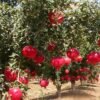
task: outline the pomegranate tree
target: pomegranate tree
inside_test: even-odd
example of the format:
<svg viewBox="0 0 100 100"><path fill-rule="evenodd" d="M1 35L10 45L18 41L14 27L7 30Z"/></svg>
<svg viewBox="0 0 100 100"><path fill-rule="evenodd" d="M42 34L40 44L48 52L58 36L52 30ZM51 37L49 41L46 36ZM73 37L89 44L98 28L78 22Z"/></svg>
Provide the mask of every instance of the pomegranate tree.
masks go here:
<svg viewBox="0 0 100 100"><path fill-rule="evenodd" d="M66 82L70 82L75 85L76 80L86 80L94 76L97 71L95 66L99 65L100 59L99 46L99 40L100 26L98 22L100 17L98 4L91 3L89 4L87 2L81 3L74 2L69 2L69 0L40 0L25 0L20 0L17 2L16 0L16 6L6 3L0 4L1 7L0 12L0 49L0 64L1 68L0 71L2 83L1 85L2 89L1 91L4 95L4 91L13 91L13 92L9 92L11 99L18 98L18 100L22 99L22 92L25 92L27 85L29 82L30 78L34 78L31 80L34 81L36 75L42 80L38 83L43 87L47 87L49 84L49 80L52 80L57 89L57 95L60 96L61 86ZM13 87L22 87L17 89ZM6 66L11 66L7 69ZM90 8L94 8L91 11ZM15 93L15 89L18 92ZM14 93L18 94L14 96ZM23 91L19 91L22 89Z"/></svg>

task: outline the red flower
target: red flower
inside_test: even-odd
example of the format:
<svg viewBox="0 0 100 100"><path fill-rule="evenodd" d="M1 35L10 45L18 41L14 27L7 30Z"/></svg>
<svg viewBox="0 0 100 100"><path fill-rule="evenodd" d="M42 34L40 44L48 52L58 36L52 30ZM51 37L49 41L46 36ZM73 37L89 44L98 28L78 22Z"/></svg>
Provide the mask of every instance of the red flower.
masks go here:
<svg viewBox="0 0 100 100"><path fill-rule="evenodd" d="M48 80L44 79L41 79L40 82L40 86L46 88L47 87L49 83Z"/></svg>
<svg viewBox="0 0 100 100"><path fill-rule="evenodd" d="M27 77L19 77L19 80L18 81L24 84L28 84L29 81Z"/></svg>
<svg viewBox="0 0 100 100"><path fill-rule="evenodd" d="M32 47L33 46L26 46L22 49L22 53L24 57L31 59L35 58L35 57L37 54L37 49Z"/></svg>
<svg viewBox="0 0 100 100"><path fill-rule="evenodd" d="M90 52L87 56L87 63L89 64L93 64L94 65L100 62L100 53L98 52Z"/></svg>
<svg viewBox="0 0 100 100"><path fill-rule="evenodd" d="M56 57L51 59L51 64L56 70L60 70L61 66L62 68L65 63L65 61L63 57Z"/></svg>
<svg viewBox="0 0 100 100"><path fill-rule="evenodd" d="M44 62L45 58L43 55L38 55L33 59L35 63L36 64L40 64Z"/></svg>
<svg viewBox="0 0 100 100"><path fill-rule="evenodd" d="M8 92L9 96L10 94L11 100L21 100L22 96L22 91L18 88L10 88Z"/></svg>
<svg viewBox="0 0 100 100"><path fill-rule="evenodd" d="M50 12L49 11L48 16L49 20L52 25L54 25L61 24L64 20L64 15L62 11L55 11L57 10Z"/></svg>
<svg viewBox="0 0 100 100"><path fill-rule="evenodd" d="M4 72L5 77L6 81L13 82L17 79L17 72L12 70L13 69L11 69L7 67Z"/></svg>
<svg viewBox="0 0 100 100"><path fill-rule="evenodd" d="M47 50L49 51L53 51L55 49L56 45L54 42L52 42L48 44Z"/></svg>
<svg viewBox="0 0 100 100"><path fill-rule="evenodd" d="M77 57L79 56L79 52L76 48L72 48L67 51L67 56L73 60Z"/></svg>

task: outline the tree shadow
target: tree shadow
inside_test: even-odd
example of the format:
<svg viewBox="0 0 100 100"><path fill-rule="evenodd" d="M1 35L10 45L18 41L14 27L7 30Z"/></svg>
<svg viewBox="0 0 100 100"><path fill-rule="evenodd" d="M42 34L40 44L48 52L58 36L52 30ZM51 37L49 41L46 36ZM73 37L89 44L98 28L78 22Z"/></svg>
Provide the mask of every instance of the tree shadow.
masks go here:
<svg viewBox="0 0 100 100"><path fill-rule="evenodd" d="M79 85L79 87L82 86L93 87L100 87L100 84L87 84L89 83L83 85Z"/></svg>
<svg viewBox="0 0 100 100"><path fill-rule="evenodd" d="M91 100L96 100L94 98L96 97L94 96L89 94L83 91L84 89L84 88L80 89L81 88L77 88L74 90L68 89L64 90L66 89L62 90L61 94L61 98L67 98L62 100L67 100L65 99L69 100L90 100L91 97ZM42 98L43 97L32 99L33 100L57 100L57 96L55 92L54 94L49 94L46 96ZM87 90L88 90L89 89L87 89ZM84 99L82 99L82 98L83 98ZM87 99L88 98L90 99ZM86 89L86 88L85 88L85 89Z"/></svg>

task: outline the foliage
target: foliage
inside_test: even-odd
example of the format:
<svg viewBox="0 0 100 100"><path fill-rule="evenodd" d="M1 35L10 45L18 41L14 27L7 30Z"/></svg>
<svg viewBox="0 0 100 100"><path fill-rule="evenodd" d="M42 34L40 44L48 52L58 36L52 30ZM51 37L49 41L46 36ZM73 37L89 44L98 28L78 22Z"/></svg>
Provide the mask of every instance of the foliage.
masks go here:
<svg viewBox="0 0 100 100"><path fill-rule="evenodd" d="M0 66L4 71L4 67L8 65L14 69L18 70L20 75L24 73L22 69L24 69L28 68L32 71L34 71L40 76L44 78L56 80L60 74L60 77L63 76L66 66L64 66L61 70L62 73L56 73L55 69L51 66L50 62L51 58L60 56L64 56L66 55L66 51L70 48L76 48L80 51L80 55L84 58L82 63L73 63L68 67L71 71L72 72L78 68L80 68L87 65L85 59L86 61L86 55L91 51L99 51L99 48L97 44L97 40L99 39L100 25L100 9L99 4L98 4L94 2L76 2L68 0L18 0L18 1L15 6L10 5L6 3L0 3L0 55ZM40 54L44 55L45 59L44 63L39 64L35 64L34 60L28 59L22 56L22 48L28 45L32 45L33 47L37 48L39 54ZM52 25L52 24L48 18L48 13L52 11L56 11L61 12L64 14L64 22L59 25ZM55 48L52 52L49 52L47 48L49 43L51 43L51 42L55 43L56 47ZM74 65L76 69L73 70L72 66ZM91 69L91 66L88 67Z"/></svg>

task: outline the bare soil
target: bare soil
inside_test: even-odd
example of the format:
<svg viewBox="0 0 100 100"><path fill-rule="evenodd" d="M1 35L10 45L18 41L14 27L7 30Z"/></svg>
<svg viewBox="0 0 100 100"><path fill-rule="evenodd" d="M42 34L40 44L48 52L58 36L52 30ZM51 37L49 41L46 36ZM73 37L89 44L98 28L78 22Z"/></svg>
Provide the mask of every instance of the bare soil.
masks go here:
<svg viewBox="0 0 100 100"><path fill-rule="evenodd" d="M95 84L85 83L81 86L80 87L80 82L78 82L77 81L76 86L74 90L71 89L71 84L69 83L64 84L62 87L61 98L59 100L100 100L100 82L99 82ZM27 92L27 98L24 98L24 100L58 100L57 95L56 96L56 91L57 91L55 86L54 86L52 82L50 82L48 87L45 89L46 88L42 88L39 86L40 85L34 82L32 84L32 81L29 85L29 89L30 88Z"/></svg>

